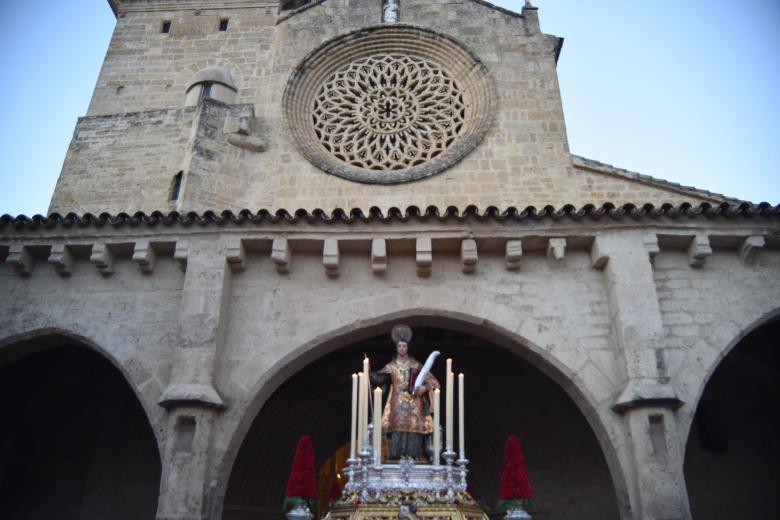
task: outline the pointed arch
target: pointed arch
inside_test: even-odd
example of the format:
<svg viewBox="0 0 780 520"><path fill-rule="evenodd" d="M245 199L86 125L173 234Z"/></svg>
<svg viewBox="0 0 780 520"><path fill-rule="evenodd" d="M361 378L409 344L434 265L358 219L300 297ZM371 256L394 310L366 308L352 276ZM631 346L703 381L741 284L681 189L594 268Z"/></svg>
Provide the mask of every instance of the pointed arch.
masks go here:
<svg viewBox="0 0 780 520"><path fill-rule="evenodd" d="M122 376L125 382L132 391L144 412L147 421L154 435L158 458L162 456L164 443L163 432L152 427L154 414L132 377L128 368L107 349L98 342L82 334L58 327L44 327L10 335L4 338L0 338L0 368L31 354L62 346L75 345L85 347L98 354L110 363Z"/></svg>
<svg viewBox="0 0 780 520"><path fill-rule="evenodd" d="M358 320L315 337L289 352L262 375L251 390L252 399L247 405L236 429L232 432L225 451L217 469L218 481L222 487L215 492L215 517L219 517L231 475L240 449L255 419L271 396L290 378L311 363L348 345L387 333L393 324L402 321L414 327L433 327L465 333L495 345L514 354L552 379L569 397L586 420L595 436L608 468L618 503L618 508L622 512L628 509L628 493L622 467L596 402L576 373L557 359L547 350L518 334L508 330L497 323L466 313L430 308L419 307L365 319Z"/></svg>
<svg viewBox="0 0 780 520"><path fill-rule="evenodd" d="M777 347L777 339L780 335L780 313L777 309L765 314L740 331L727 347L720 351L716 361L707 366L706 376L702 377L688 427L680 442L685 442L684 470L692 514L697 517L710 517L714 515L739 516L754 518L775 518L780 512L780 508L773 494L778 484L777 462L780 458L780 442L777 436L780 420L777 403L780 399L780 351Z"/></svg>
<svg viewBox="0 0 780 520"><path fill-rule="evenodd" d="M748 336L755 331L768 324L776 320L780 319L780 306L765 313L757 319L740 330L709 364L703 376L697 380L698 384L694 394L695 398L691 400L692 409L696 410L698 407L706 387L714 374L721 365L724 359ZM688 439L693 420L689 420L684 423L680 433L680 438L683 442ZM683 455L686 446L688 442L684 442L683 447Z"/></svg>

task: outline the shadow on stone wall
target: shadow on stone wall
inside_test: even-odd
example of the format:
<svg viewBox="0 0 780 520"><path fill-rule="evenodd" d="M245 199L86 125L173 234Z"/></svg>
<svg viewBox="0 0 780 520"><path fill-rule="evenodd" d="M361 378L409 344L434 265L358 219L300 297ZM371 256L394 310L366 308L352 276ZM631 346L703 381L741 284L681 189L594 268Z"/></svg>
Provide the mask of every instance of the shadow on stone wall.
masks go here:
<svg viewBox="0 0 780 520"><path fill-rule="evenodd" d="M780 502L777 493L780 488L780 347L780 318L747 335L723 360L714 372L701 397L688 440L684 467L692 517L716 520L733 518L774 519L780 518Z"/></svg>
<svg viewBox="0 0 780 520"><path fill-rule="evenodd" d="M94 519L139 520L155 518L161 470L160 460L154 436L141 405L122 375L108 360L86 347L71 345L52 347L50 339L29 340L30 351L46 348L6 364L0 368L0 409L3 413L3 426L0 430L0 519L39 519L46 518L90 520Z"/></svg>

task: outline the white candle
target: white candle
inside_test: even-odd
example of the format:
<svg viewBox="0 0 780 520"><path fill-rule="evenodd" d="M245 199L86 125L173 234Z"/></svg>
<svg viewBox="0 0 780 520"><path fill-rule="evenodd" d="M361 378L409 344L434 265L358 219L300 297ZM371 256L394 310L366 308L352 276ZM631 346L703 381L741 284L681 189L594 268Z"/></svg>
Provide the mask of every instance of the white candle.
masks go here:
<svg viewBox="0 0 780 520"><path fill-rule="evenodd" d="M369 414L368 410L369 404L369 384L370 386L369 377L369 360L366 356L363 361L363 384L362 388L363 398L363 434L360 441L361 445L361 448L368 443L368 422Z"/></svg>
<svg viewBox="0 0 780 520"><path fill-rule="evenodd" d="M380 387L376 387L373 395L374 399L373 432L374 463L377 465L381 464L381 452L382 422L381 415L382 391Z"/></svg>
<svg viewBox="0 0 780 520"><path fill-rule="evenodd" d="M464 406L464 374L460 372L458 384L459 394L459 456L460 460L465 460L465 449Z"/></svg>
<svg viewBox="0 0 780 520"><path fill-rule="evenodd" d="M353 373L351 377L352 381L352 390L350 432L350 460L355 460L357 442L356 436L357 430L357 413L358 391L358 375Z"/></svg>
<svg viewBox="0 0 780 520"><path fill-rule="evenodd" d="M440 462L439 455L441 448L440 416L440 389L436 388L434 391L433 416L433 464L438 466Z"/></svg>
<svg viewBox="0 0 780 520"><path fill-rule="evenodd" d="M445 412L446 422L446 452L453 452L453 392L454 380L452 370L452 358L446 360L446 408Z"/></svg>
<svg viewBox="0 0 780 520"><path fill-rule="evenodd" d="M358 384L359 388L358 395L358 419L356 445L356 450L358 454L362 451L363 444L363 440L365 436L364 416L365 410L364 404L365 398L363 390L364 388L364 375L362 372L358 374Z"/></svg>

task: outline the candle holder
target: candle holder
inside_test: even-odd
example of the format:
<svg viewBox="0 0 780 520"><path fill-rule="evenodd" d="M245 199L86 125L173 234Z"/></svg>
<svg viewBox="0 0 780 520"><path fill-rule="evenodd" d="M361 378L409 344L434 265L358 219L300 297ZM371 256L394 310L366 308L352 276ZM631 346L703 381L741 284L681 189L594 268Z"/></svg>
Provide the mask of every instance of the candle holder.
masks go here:
<svg viewBox="0 0 780 520"><path fill-rule="evenodd" d="M446 482L447 494L448 498L452 500L455 496L454 485L455 485L453 477L453 464L457 456L455 452L450 449L444 452L443 457L446 462Z"/></svg>
<svg viewBox="0 0 780 520"><path fill-rule="evenodd" d="M355 474L356 470L359 463L359 460L355 458L350 458L346 460L347 466L345 471L347 478L347 482L345 486L345 491L350 492L356 490Z"/></svg>
<svg viewBox="0 0 780 520"><path fill-rule="evenodd" d="M359 492L361 497L365 500L368 498L369 468L372 457L372 453L369 445L364 445L364 449L360 452L360 467L361 481L359 484Z"/></svg>
<svg viewBox="0 0 780 520"><path fill-rule="evenodd" d="M433 484L434 489L441 489L445 487L446 470L445 466L439 464L431 466L431 469L433 473L433 479L432 477Z"/></svg>
<svg viewBox="0 0 780 520"><path fill-rule="evenodd" d="M450 449L449 449L443 453L442 456L445 460L447 468L448 467L452 467L453 463L454 463L457 456L455 452Z"/></svg>
<svg viewBox="0 0 780 520"><path fill-rule="evenodd" d="M468 471L467 466L469 461L464 458L459 458L456 462L458 469L459 476L458 491L462 492L466 492L467 488L467 475Z"/></svg>

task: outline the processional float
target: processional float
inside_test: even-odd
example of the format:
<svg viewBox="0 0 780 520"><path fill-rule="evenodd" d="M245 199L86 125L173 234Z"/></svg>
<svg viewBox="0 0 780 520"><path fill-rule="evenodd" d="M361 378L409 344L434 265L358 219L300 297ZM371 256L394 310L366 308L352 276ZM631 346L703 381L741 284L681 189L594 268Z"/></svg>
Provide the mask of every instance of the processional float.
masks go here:
<svg viewBox="0 0 780 520"><path fill-rule="evenodd" d="M464 374L458 374L458 454L454 450L454 426L453 421L455 381L451 359L446 360L444 449L442 454L440 390L435 388L432 399L433 419L432 443L428 451L428 460L402 459L398 461L382 460L382 388L375 388L371 393L369 376L370 362L366 356L363 361L362 372L352 375L352 393L350 439L350 452L345 473L347 480L341 497L332 504L324 520L361 520L420 519L487 520L487 516L467 490L468 461L465 454ZM433 352L415 379L413 391L422 384L439 352ZM368 410L373 398L373 414Z"/></svg>

